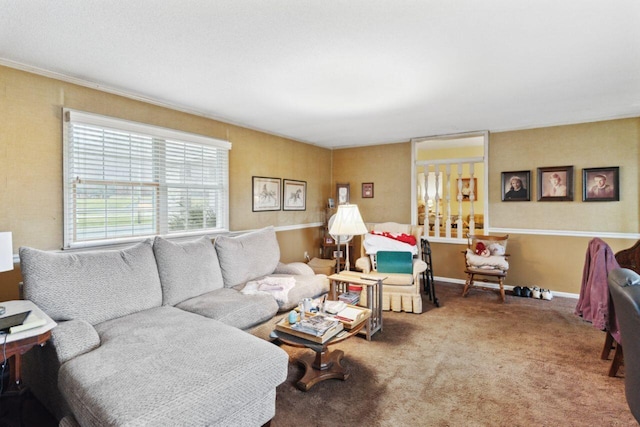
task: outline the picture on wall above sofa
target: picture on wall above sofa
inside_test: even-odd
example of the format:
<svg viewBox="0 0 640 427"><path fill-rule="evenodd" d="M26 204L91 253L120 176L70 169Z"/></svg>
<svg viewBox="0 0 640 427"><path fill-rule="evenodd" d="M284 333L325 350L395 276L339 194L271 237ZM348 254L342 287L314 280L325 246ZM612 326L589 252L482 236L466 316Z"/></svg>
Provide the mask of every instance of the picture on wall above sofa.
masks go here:
<svg viewBox="0 0 640 427"><path fill-rule="evenodd" d="M307 182L287 179L283 179L283 210L287 211L290 210L306 210L306 183Z"/></svg>
<svg viewBox="0 0 640 427"><path fill-rule="evenodd" d="M253 196L252 209L254 212L263 211L277 211L281 209L281 178L274 178L254 176L252 178L252 184Z"/></svg>

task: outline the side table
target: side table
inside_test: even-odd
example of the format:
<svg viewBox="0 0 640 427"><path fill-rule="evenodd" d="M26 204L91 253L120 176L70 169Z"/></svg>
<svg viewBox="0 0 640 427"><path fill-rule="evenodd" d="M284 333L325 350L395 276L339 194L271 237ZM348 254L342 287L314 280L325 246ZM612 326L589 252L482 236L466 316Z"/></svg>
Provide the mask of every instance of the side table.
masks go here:
<svg viewBox="0 0 640 427"><path fill-rule="evenodd" d="M0 305L5 306L6 312L2 317L30 310L31 312L30 316L34 314L38 317L45 320L45 324L38 327L0 337L0 356L3 364L5 359L10 360L10 383L6 391L7 393L21 392L21 359L22 355L35 346L44 346L51 336L51 331L57 324L39 308L32 302L28 300L15 300L0 302Z"/></svg>
<svg viewBox="0 0 640 427"><path fill-rule="evenodd" d="M381 276L371 279L362 279L363 274L356 272L343 272L329 276L330 284L329 298L337 301L339 292L347 292L349 283L350 284L366 287L367 302L367 306L371 311L371 316L367 321L365 332L367 340L370 341L373 334L382 330L382 283L385 277Z"/></svg>

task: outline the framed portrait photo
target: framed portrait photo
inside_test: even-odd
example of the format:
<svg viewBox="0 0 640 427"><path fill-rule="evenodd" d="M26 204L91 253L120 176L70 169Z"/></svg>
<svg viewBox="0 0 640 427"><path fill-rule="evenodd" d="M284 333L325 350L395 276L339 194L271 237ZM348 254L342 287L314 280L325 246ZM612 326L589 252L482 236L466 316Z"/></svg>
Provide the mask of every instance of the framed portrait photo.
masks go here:
<svg viewBox="0 0 640 427"><path fill-rule="evenodd" d="M619 167L603 167L599 168L587 168L583 169L583 201L587 202L598 201L619 201Z"/></svg>
<svg viewBox="0 0 640 427"><path fill-rule="evenodd" d="M470 201L471 189L471 178L461 178L462 184L461 194L462 196L462 201ZM473 178L473 182L474 186L473 185L474 200L478 201L478 189L477 178Z"/></svg>
<svg viewBox="0 0 640 427"><path fill-rule="evenodd" d="M285 179L283 181L283 210L287 211L298 210L306 210L306 181L301 181Z"/></svg>
<svg viewBox="0 0 640 427"><path fill-rule="evenodd" d="M538 201L573 201L573 166L561 166L559 167L545 167L537 169L538 175Z"/></svg>
<svg viewBox="0 0 640 427"><path fill-rule="evenodd" d="M502 172L501 175L502 201L530 201L530 171L526 170L527 171L512 171Z"/></svg>
<svg viewBox="0 0 640 427"><path fill-rule="evenodd" d="M372 183L362 183L362 198L373 198L374 196L374 184Z"/></svg>
<svg viewBox="0 0 640 427"><path fill-rule="evenodd" d="M252 184L253 196L252 209L254 212L265 211L277 211L281 209L281 178L274 178L254 176L252 178Z"/></svg>
<svg viewBox="0 0 640 427"><path fill-rule="evenodd" d="M350 200L350 184L342 184L338 183L337 185L336 183L336 195L337 205L348 204Z"/></svg>

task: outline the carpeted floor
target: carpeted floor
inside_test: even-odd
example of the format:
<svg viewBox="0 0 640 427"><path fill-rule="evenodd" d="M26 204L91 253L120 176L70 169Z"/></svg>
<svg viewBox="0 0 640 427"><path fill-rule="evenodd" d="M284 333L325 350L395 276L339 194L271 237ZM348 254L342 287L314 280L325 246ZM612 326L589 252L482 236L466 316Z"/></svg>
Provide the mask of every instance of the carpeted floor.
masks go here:
<svg viewBox="0 0 640 427"><path fill-rule="evenodd" d="M637 425L627 406L624 394L624 367L615 379L607 376L610 361L599 360L605 335L574 315L575 299L558 298L548 301L508 296L505 304L500 303L496 292L473 290L467 298L461 298L461 285L437 284L436 289L442 307L436 308L424 298L425 313L419 314L384 312L384 329L369 342L360 337L354 337L334 346L346 352L343 363L352 373L346 381L330 380L320 383L307 392L298 391L294 383L304 374L298 364L290 363L288 380L277 388L276 415L271 425L275 427L296 426L628 426ZM308 350L282 346L293 357Z"/></svg>

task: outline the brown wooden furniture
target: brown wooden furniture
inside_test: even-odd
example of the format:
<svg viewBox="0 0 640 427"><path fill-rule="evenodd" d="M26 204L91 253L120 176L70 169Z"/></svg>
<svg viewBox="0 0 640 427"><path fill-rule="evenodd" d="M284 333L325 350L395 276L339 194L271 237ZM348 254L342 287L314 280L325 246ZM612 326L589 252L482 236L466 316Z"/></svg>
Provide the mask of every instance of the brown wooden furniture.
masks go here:
<svg viewBox="0 0 640 427"><path fill-rule="evenodd" d="M342 366L341 362L344 356L344 351L340 350L336 350L330 351L328 347L338 343L347 339L358 333L366 325L369 315L364 320L349 330L346 329L323 344L316 343L312 341L276 330L272 334L283 343L294 347L303 348L308 348L314 351L314 353L308 353L299 357L296 362L305 368L305 375L295 384L299 389L306 392L312 388L315 384L328 379L335 379L346 380L349 376L349 372Z"/></svg>
<svg viewBox="0 0 640 427"><path fill-rule="evenodd" d="M495 283L499 285L499 291L503 302L505 302L504 280L507 274L506 269L494 268L490 269L486 268L481 268L477 266L469 264L466 255L466 251L464 251L465 257L465 273L467 276L462 295L464 298L472 287L488 290L491 288L475 284L476 280L487 283ZM498 244L506 248L506 245L509 235L497 236L467 234L468 244L468 249L475 253L476 247L480 241L487 246L491 244ZM506 260L509 255L504 252L501 256Z"/></svg>
<svg viewBox="0 0 640 427"><path fill-rule="evenodd" d="M7 390L10 393L18 391L19 393L21 386L21 356L35 346L44 346L51 337L51 331L47 331L40 334L33 336L6 343L6 348L4 351L0 351L0 357L3 357L2 361L4 362L4 358L3 355L6 355L6 359L10 361L10 384ZM0 346L2 346L2 338L0 338Z"/></svg>
<svg viewBox="0 0 640 427"><path fill-rule="evenodd" d="M614 355L612 361L608 374L611 377L615 377L619 369L624 363L623 350L621 345L615 341L612 335L607 330L604 345L601 355L601 360L608 360L611 350L615 349ZM620 251L615 254L616 261L617 261L621 268L627 268L640 274L640 240L631 247Z"/></svg>

